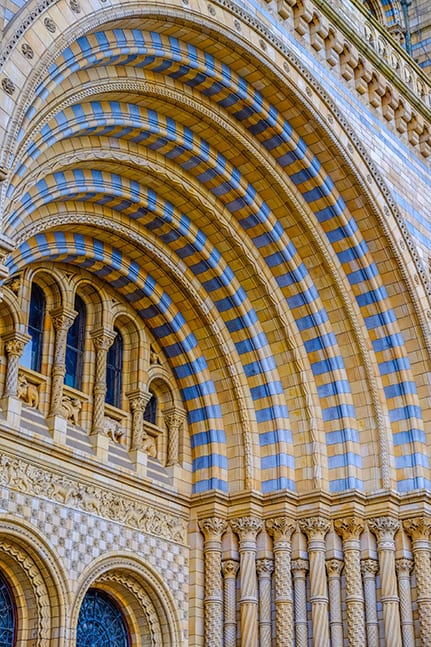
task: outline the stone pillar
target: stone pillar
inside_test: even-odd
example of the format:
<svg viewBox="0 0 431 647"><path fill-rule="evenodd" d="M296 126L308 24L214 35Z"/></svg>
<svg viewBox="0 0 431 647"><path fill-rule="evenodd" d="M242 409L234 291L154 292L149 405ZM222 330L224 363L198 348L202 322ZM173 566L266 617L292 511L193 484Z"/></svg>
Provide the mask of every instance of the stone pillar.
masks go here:
<svg viewBox="0 0 431 647"><path fill-rule="evenodd" d="M49 313L51 317L55 331L55 342L52 372L50 411L49 416L57 416L61 414L64 379L66 371L65 361L67 338L68 331L78 313L76 311L62 308L59 308Z"/></svg>
<svg viewBox="0 0 431 647"><path fill-rule="evenodd" d="M148 435L144 429L144 412L147 405L152 396L151 392L140 389L127 394L132 415L132 448L138 450L143 448L146 440L148 439Z"/></svg>
<svg viewBox="0 0 431 647"><path fill-rule="evenodd" d="M411 588L410 574L414 564L413 560L405 558L396 559L396 569L398 576L398 585L400 601L400 606L402 629L403 647L415 647L414 625L412 609Z"/></svg>
<svg viewBox="0 0 431 647"><path fill-rule="evenodd" d="M4 336L5 347L5 351L7 358L7 365L4 392L4 397L17 397L19 364L19 360L22 355L25 346L31 339L30 335L17 332Z"/></svg>
<svg viewBox="0 0 431 647"><path fill-rule="evenodd" d="M302 531L306 534L308 541L308 548L310 568L310 599L312 611L313 642L312 643L314 647L326 647L330 644L328 614L328 598L325 559L325 537L330 527L329 521L322 517L312 517L303 519L299 523Z"/></svg>
<svg viewBox="0 0 431 647"><path fill-rule="evenodd" d="M280 517L266 520L266 527L269 534L273 539L274 565L274 601L276 617L276 638L275 643L276 647L293 647L294 641L293 603L291 571L291 538L296 526L294 522L288 517Z"/></svg>
<svg viewBox="0 0 431 647"><path fill-rule="evenodd" d="M167 460L166 462L167 466L174 465L179 463L180 445L180 437L186 417L186 412L182 409L178 407L173 407L163 412L163 416L168 433L167 456Z"/></svg>
<svg viewBox="0 0 431 647"><path fill-rule="evenodd" d="M239 567L239 563L233 559L223 560L222 566L222 570L224 578L224 647L236 647L236 578Z"/></svg>
<svg viewBox="0 0 431 647"><path fill-rule="evenodd" d="M412 542L412 549L414 561L414 569L416 578L417 598L420 632L421 644L426 645L430 643L431 619L431 575L430 552L430 543L431 519L426 517L419 517L403 521L404 528L411 538Z"/></svg>
<svg viewBox="0 0 431 647"><path fill-rule="evenodd" d="M363 581L365 601L366 624L367 638L367 643L368 647L379 647L379 637L377 611L376 594L376 575L378 571L378 564L377 560L371 559L363 559L361 562L361 569L363 577Z"/></svg>
<svg viewBox="0 0 431 647"><path fill-rule="evenodd" d="M258 578L259 600L259 647L271 647L272 642L271 639L272 630L271 615L271 575L274 569L274 565L272 560L263 558L256 561Z"/></svg>
<svg viewBox="0 0 431 647"><path fill-rule="evenodd" d="M341 588L340 577L343 566L343 561L336 559L330 559L326 561L326 568L328 576L329 603L330 605L330 624L331 644L335 647L343 645L343 629L341 603Z"/></svg>
<svg viewBox="0 0 431 647"><path fill-rule="evenodd" d="M295 631L296 647L308 647L307 611L306 590L306 574L309 568L308 560L297 559L292 561L291 569L292 568L294 587L294 600L295 622Z"/></svg>
<svg viewBox="0 0 431 647"><path fill-rule="evenodd" d="M244 647L258 647L258 599L256 569L256 539L257 535L263 527L263 521L255 517L243 517L231 520L231 526L234 532L239 536L240 542L239 550L240 552L240 607L241 629L241 645Z"/></svg>
<svg viewBox="0 0 431 647"><path fill-rule="evenodd" d="M91 333L96 352L95 373L95 377L93 393L93 407L92 434L104 434L104 429L105 405L105 400L107 388L106 381L107 357L107 353L115 338L116 333L110 331L96 330Z"/></svg>
<svg viewBox="0 0 431 647"><path fill-rule="evenodd" d="M398 521L391 517L378 517L368 521L368 525L377 538L377 544L380 568L381 598L382 603L385 634L385 641L390 641L391 647L401 647L402 643L401 638L400 616L399 609L399 602L395 569L395 548L394 537L399 527Z"/></svg>
<svg viewBox="0 0 431 647"><path fill-rule="evenodd" d="M205 575L205 596L204 601L205 623L205 644L209 647L223 647L223 595L222 566L221 559L222 551L221 538L227 527L227 521L216 517L203 520L199 522L199 526L205 538L204 549Z"/></svg>
<svg viewBox="0 0 431 647"><path fill-rule="evenodd" d="M362 519L354 517L336 520L334 523L335 530L342 538L343 542L345 581L346 579L346 594L348 647L361 647L366 645L366 636L363 593L362 585L360 555L360 536L364 529L364 523Z"/></svg>

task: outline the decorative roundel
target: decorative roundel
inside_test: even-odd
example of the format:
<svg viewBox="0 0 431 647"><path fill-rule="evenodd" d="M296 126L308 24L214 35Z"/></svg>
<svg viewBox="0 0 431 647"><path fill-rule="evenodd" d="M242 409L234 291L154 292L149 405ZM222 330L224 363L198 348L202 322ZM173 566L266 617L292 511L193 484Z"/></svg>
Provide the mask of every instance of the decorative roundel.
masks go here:
<svg viewBox="0 0 431 647"><path fill-rule="evenodd" d="M85 596L80 611L78 621L76 647L130 647L128 632L123 616L119 608L107 594L101 591L94 589L90 589Z"/></svg>
<svg viewBox="0 0 431 647"><path fill-rule="evenodd" d="M0 647L13 647L15 644L15 633L16 629L15 608L14 602L8 585L3 576L0 573Z"/></svg>

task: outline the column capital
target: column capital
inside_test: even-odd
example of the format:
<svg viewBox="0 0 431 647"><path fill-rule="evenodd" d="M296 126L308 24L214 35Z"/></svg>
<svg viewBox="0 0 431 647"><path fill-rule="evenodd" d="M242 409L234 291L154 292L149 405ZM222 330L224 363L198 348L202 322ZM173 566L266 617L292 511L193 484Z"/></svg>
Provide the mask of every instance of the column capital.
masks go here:
<svg viewBox="0 0 431 647"><path fill-rule="evenodd" d="M308 560L302 559L298 558L300 559L296 559L292 560L291 565L291 570L294 572L298 572L303 571L305 576L306 571L307 573L309 569L309 564Z"/></svg>
<svg viewBox="0 0 431 647"><path fill-rule="evenodd" d="M103 350L108 351L113 342L115 338L117 333L111 330L100 328L101 329L93 330L90 334L94 345L97 350Z"/></svg>
<svg viewBox="0 0 431 647"><path fill-rule="evenodd" d="M231 559L227 559L222 561L222 572L224 577L227 578L235 578L239 569L239 562L235 560Z"/></svg>
<svg viewBox="0 0 431 647"><path fill-rule="evenodd" d="M181 407L176 406L168 409L163 410L162 413L164 421L168 429L172 427L176 427L181 428L183 424L186 419L187 415L186 411Z"/></svg>
<svg viewBox="0 0 431 647"><path fill-rule="evenodd" d="M130 407L132 411L144 411L148 403L152 396L152 393L143 389L138 389L134 391L126 394L129 401Z"/></svg>
<svg viewBox="0 0 431 647"><path fill-rule="evenodd" d="M392 517L378 517L368 520L368 525L370 529L377 537L378 541L383 542L387 542L388 541L393 542L396 533L400 525L398 520Z"/></svg>
<svg viewBox="0 0 431 647"><path fill-rule="evenodd" d="M377 573L379 569L379 565L377 560L373 559L362 559L361 562L361 571L363 575L370 575L375 576Z"/></svg>
<svg viewBox="0 0 431 647"><path fill-rule="evenodd" d="M289 542L293 533L296 529L296 525L294 521L288 517L284 516L282 517L278 517L267 519L265 523L266 529L268 533L274 540L274 542L283 541Z"/></svg>
<svg viewBox="0 0 431 647"><path fill-rule="evenodd" d="M355 516L334 520L334 527L337 534L341 536L344 541L353 539L358 540L363 531L365 526L364 521L358 517Z"/></svg>
<svg viewBox="0 0 431 647"><path fill-rule="evenodd" d="M255 540L257 535L262 529L264 524L262 520L256 517L249 516L251 517L243 517L231 519L230 524L233 531L240 537L240 541L247 540Z"/></svg>
<svg viewBox="0 0 431 647"><path fill-rule="evenodd" d="M302 531L307 535L308 539L319 539L323 540L330 528L330 524L329 520L323 517L308 517L310 518L300 519L299 524Z"/></svg>
<svg viewBox="0 0 431 647"><path fill-rule="evenodd" d="M49 311L49 314L51 318L55 331L68 330L72 324L78 313L75 310L61 307Z"/></svg>
<svg viewBox="0 0 431 647"><path fill-rule="evenodd" d="M256 560L256 567L258 575L261 576L267 575L270 576L274 570L274 565L273 560L265 558L261 558Z"/></svg>
<svg viewBox="0 0 431 647"><path fill-rule="evenodd" d="M401 575L409 575L412 570L414 565L414 561L412 559L404 558L400 558L395 561L395 565L397 573Z"/></svg>
<svg viewBox="0 0 431 647"><path fill-rule="evenodd" d="M407 533L413 541L418 540L429 540L430 536L431 528L431 519L427 517L415 517L417 518L408 519L403 521L403 526Z"/></svg>
<svg viewBox="0 0 431 647"><path fill-rule="evenodd" d="M31 336L28 334L15 331L9 334L3 336L5 351L7 355L14 355L19 357L21 356L25 346L30 340Z"/></svg>
<svg viewBox="0 0 431 647"><path fill-rule="evenodd" d="M344 565L344 561L334 558L326 560L326 569L329 577L341 576L340 575Z"/></svg>
<svg viewBox="0 0 431 647"><path fill-rule="evenodd" d="M221 541L221 538L227 527L227 521L221 518L214 517L205 519L199 521L199 527L204 535L206 541L210 540L214 540Z"/></svg>

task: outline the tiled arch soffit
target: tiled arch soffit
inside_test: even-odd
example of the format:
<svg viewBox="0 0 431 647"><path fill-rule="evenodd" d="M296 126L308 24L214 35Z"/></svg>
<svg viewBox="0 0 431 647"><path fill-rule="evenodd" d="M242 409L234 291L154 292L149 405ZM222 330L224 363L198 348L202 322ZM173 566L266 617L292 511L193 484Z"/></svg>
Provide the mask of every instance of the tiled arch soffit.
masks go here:
<svg viewBox="0 0 431 647"><path fill-rule="evenodd" d="M201 346L163 286L133 258L131 247L121 255L106 242L98 246L90 235L64 233L48 246L49 233L43 229L56 201L67 196L72 206L79 198L82 224L96 222L102 203L111 214L111 226L118 230L118 198L138 237L140 225L148 230L139 244L148 249L151 238L165 269L180 257L189 286L198 285L196 301L211 303L210 314L214 321L223 321L233 338L217 342L248 379L237 386L256 407L256 419L247 422L258 436L262 452L260 471L263 492L295 487L295 463L288 412L283 401L279 371L262 325L240 281L203 230L191 221L176 202L136 181L125 171L121 178L107 166L95 173L85 165L85 152L73 148L73 136L87 132L97 141L107 133L118 140L117 154L152 173L162 172L171 186L181 186L181 171L189 178L182 192L191 187L190 201L211 213L216 208L229 238L246 241L251 253L241 251L250 267L258 258L278 294L272 305L292 335L296 358L302 370L303 397L312 411L318 410L319 427L337 417L339 423L337 476L344 456L344 478L332 477L330 464L326 476L329 489L362 488L358 425L346 367L318 288L288 233L294 225L288 213L278 216L233 161L179 122L141 106L133 109L124 101L75 94L73 107L63 94L55 94L66 77L93 62L128 69L126 62L108 58L125 55L122 33L101 28L107 16L103 12L77 19L77 24L59 38L56 54L35 71L17 97L11 136L19 142L15 153L10 144L4 165L12 168L4 184L4 233L16 231L21 244L9 255L8 264L11 274L33 261L57 259L90 267L96 275L108 276L139 313L167 353L189 406L192 439L197 450L194 460L195 492L214 487L226 489L226 453L221 410ZM420 408L414 380L397 320L367 241L363 223L356 221L346 201L310 146L265 97L232 70L171 36L158 36L155 24L145 35L145 44L128 30L127 55L158 74L175 80L170 95L151 83L140 86L157 98L181 101L178 85L188 87L187 107L216 125L218 115L225 115L226 128L236 123L238 148L241 137L253 145L249 153L261 163L282 190L290 207L300 214L335 283L349 316L364 365L371 366L367 376L374 398L376 417L382 419L380 432L382 457L389 456L390 443L406 437L406 451L411 458L411 471L386 465L382 479L387 488L397 482L400 490L429 483ZM352 183L368 196L367 213L377 223L397 260L400 273L408 250L401 250L390 229L397 230L403 246L413 248L385 186L360 144L323 91L294 57L283 51L289 70L286 82L314 118L328 150L334 150L349 170ZM47 150L66 137L71 139L70 150L79 168L54 169ZM39 160L48 173L13 200L22 178L28 179ZM127 5L108 8L111 22L143 10ZM140 84L129 71L129 80L111 80L113 93L121 87L139 93ZM423 286L415 284L410 269L402 273L413 303ZM375 394L388 372L396 374L396 383L386 388L383 405ZM70 34L91 29L106 34L76 43ZM184 371L184 365L192 366L192 377L199 396L199 407ZM42 125L36 118L50 94L54 97ZM240 47L238 36L223 28L220 18L219 32ZM33 121L37 125L34 138L19 135ZM206 462L199 445L203 436L209 439ZM172 19L184 22L184 9L171 11ZM315 362L316 341L325 360ZM348 306L348 289L354 292L357 301ZM323 431L323 439L330 444L334 432ZM275 479L271 457L279 457ZM390 337L392 341L382 352L381 341ZM390 417L391 439L383 420ZM277 67L264 60L268 74ZM203 285L199 276L204 272L210 276ZM263 388L253 386L259 373ZM374 316L369 315L370 302L377 308ZM268 437L268 420L272 420L271 441ZM31 221L36 209L42 220ZM311 375L311 394L305 383ZM196 16L186 17L192 27Z"/></svg>

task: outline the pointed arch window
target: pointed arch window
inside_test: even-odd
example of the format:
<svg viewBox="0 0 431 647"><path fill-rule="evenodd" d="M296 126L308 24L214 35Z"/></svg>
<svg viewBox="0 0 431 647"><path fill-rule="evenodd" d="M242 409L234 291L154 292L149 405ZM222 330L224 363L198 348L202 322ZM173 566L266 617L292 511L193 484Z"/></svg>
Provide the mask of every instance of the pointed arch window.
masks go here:
<svg viewBox="0 0 431 647"><path fill-rule="evenodd" d="M85 596L80 611L78 621L76 647L86 647L99 645L105 647L130 647L130 642L127 627L122 613L120 609L111 597L103 591L95 589L90 589Z"/></svg>
<svg viewBox="0 0 431 647"><path fill-rule="evenodd" d="M41 370L43 346L43 331L46 308L46 300L43 290L34 282L31 289L29 313L28 328L28 332L31 337L30 341L26 346L21 361L22 365L26 366L37 372Z"/></svg>
<svg viewBox="0 0 431 647"><path fill-rule="evenodd" d="M118 408L121 408L122 398L122 380L123 358L123 337L117 328L113 328L116 335L114 340L108 351L107 355L106 384L107 389L105 399L106 402Z"/></svg>
<svg viewBox="0 0 431 647"><path fill-rule="evenodd" d="M74 308L77 314L71 326L68 331L67 339L65 365L66 363L65 384L76 389L81 389L82 383L83 366L85 343L85 335L86 309L83 300L76 294Z"/></svg>
<svg viewBox="0 0 431 647"><path fill-rule="evenodd" d="M10 589L6 580L0 572L0 647L14 647L16 643L16 619L15 604Z"/></svg>

